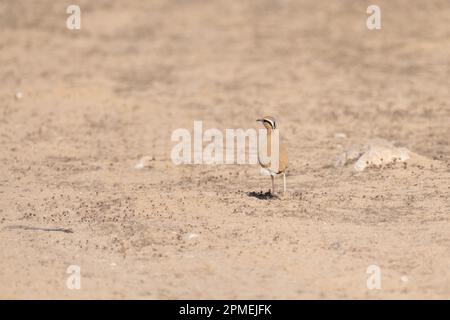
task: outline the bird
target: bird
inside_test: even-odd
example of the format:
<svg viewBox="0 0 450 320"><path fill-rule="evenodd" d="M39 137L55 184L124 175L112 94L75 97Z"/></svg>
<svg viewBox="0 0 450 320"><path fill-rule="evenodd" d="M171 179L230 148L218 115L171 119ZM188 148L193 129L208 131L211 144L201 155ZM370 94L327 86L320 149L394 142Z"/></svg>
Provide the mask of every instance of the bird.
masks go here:
<svg viewBox="0 0 450 320"><path fill-rule="evenodd" d="M287 152L285 147L279 139L278 143L278 150L272 150L272 136L275 136L274 132L279 129L278 128L276 120L271 116L266 116L255 121L261 122L267 131L266 136L267 145L265 151L261 146L261 142L258 146L258 161L262 168L268 170L270 174L271 178L272 186L271 194L275 196L275 186L274 179L275 175L283 174L283 194L286 195L286 172L288 165L288 161ZM272 159L272 151L278 151L278 163L272 163L272 161L267 163L263 160L268 158ZM278 134L278 139L279 137L279 131Z"/></svg>

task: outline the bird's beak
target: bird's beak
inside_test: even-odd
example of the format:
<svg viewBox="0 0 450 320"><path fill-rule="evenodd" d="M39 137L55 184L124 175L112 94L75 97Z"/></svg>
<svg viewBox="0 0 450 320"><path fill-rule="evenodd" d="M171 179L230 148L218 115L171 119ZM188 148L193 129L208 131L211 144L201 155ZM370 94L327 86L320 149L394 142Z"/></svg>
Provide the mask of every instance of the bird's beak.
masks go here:
<svg viewBox="0 0 450 320"><path fill-rule="evenodd" d="M259 122L263 122L263 119L258 119L255 121Z"/></svg>

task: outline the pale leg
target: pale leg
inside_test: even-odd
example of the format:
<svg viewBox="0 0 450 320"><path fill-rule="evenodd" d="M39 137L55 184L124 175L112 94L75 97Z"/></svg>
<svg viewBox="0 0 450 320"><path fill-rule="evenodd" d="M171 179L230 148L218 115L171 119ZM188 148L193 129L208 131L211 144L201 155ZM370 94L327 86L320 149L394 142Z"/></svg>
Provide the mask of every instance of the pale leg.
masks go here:
<svg viewBox="0 0 450 320"><path fill-rule="evenodd" d="M286 174L284 171L283 176L283 193L286 194L286 188L287 190L286 185Z"/></svg>
<svg viewBox="0 0 450 320"><path fill-rule="evenodd" d="M272 195L276 194L275 193L275 186L274 181L274 177L271 173L272 190L271 191Z"/></svg>

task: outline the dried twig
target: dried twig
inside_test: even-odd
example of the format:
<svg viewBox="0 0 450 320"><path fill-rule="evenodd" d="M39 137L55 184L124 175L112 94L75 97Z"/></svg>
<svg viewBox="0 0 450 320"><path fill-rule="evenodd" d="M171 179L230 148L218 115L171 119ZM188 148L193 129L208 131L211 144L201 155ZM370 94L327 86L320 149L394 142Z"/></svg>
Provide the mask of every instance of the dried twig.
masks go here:
<svg viewBox="0 0 450 320"><path fill-rule="evenodd" d="M6 228L11 229L33 230L46 231L52 231L69 233L73 233L73 230L71 229L56 227L57 228L39 227L30 226L20 225L9 225L11 226L6 226Z"/></svg>

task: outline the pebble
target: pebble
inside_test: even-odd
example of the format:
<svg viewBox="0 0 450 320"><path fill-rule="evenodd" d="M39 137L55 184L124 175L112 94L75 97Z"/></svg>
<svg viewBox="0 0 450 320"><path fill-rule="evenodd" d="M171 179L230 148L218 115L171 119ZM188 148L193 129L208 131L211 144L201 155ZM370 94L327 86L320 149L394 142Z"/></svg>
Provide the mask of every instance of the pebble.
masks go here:
<svg viewBox="0 0 450 320"><path fill-rule="evenodd" d="M155 157L153 156L143 156L138 162L135 166L134 168L137 169L151 168L151 161L152 163L155 159Z"/></svg>
<svg viewBox="0 0 450 320"><path fill-rule="evenodd" d="M23 93L19 91L17 93L16 91L15 97L18 101L19 100L23 98Z"/></svg>
<svg viewBox="0 0 450 320"><path fill-rule="evenodd" d="M194 233L190 233L185 236L186 240L191 240L196 238L200 236L199 235Z"/></svg>
<svg viewBox="0 0 450 320"><path fill-rule="evenodd" d="M346 139L347 137L348 136L344 133L335 133L334 136L335 139Z"/></svg>

